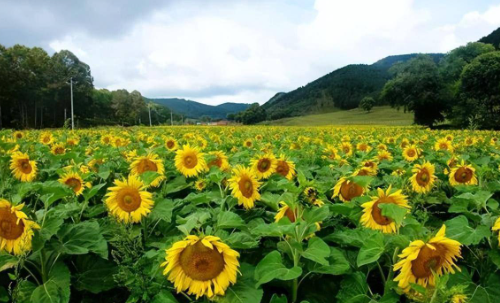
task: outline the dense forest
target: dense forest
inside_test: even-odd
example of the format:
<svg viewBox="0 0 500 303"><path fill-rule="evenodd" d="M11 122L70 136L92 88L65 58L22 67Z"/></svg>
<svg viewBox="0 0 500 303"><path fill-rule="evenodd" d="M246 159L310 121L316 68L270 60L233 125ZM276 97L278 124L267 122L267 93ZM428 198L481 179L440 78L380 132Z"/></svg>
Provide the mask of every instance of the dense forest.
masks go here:
<svg viewBox="0 0 500 303"><path fill-rule="evenodd" d="M19 44L8 48L0 45L0 127L17 128L28 128L61 127L68 123L71 113L71 80L73 84L73 89L75 124L80 127L87 126L119 124L124 125L149 124L149 107L151 111L151 118L153 124L170 123L170 110L163 106L146 101L138 91L117 90L95 89L90 67L75 56L72 52L65 50L55 53L51 56L41 48L37 47L30 48ZM180 120L179 116L175 115L174 120Z"/></svg>
<svg viewBox="0 0 500 303"><path fill-rule="evenodd" d="M205 117L212 119L224 119L230 114L234 114L243 111L248 108L251 104L233 103L225 103L215 106L205 104L190 100L183 99L177 98L153 98L152 101L161 105L163 105L171 109L175 112L189 118L198 119Z"/></svg>

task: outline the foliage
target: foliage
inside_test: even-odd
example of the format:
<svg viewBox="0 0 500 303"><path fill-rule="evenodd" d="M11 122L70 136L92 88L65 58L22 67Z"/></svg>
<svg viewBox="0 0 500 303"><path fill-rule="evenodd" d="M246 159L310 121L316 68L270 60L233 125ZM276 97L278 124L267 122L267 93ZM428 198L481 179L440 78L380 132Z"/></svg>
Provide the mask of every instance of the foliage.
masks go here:
<svg viewBox="0 0 500 303"><path fill-rule="evenodd" d="M374 106L376 102L375 101L372 97L366 97L362 99L359 105L359 107L363 109L364 111L369 112L371 111Z"/></svg>
<svg viewBox="0 0 500 303"><path fill-rule="evenodd" d="M167 107L171 109L176 113L185 117L198 119L205 115L210 117L212 119L222 119L226 118L228 114L235 114L239 112L243 111L248 108L250 104L231 103L229 102L225 103L215 106L205 104L190 100L175 98L155 98L150 100L156 103Z"/></svg>
<svg viewBox="0 0 500 303"><path fill-rule="evenodd" d="M18 205L24 202L23 212L41 228L34 231L31 250L21 256L0 251L0 302L208 302L204 296L198 299L183 292L178 292L162 273L166 250L188 234L216 236L240 254L238 281L213 301L227 303L290 302L324 303L329 302L423 302L444 303L459 295L465 295L470 302L497 302L500 298L498 289L500 262L498 234L492 228L500 213L500 133L492 131L439 131L413 127L301 127L293 128L255 126L251 127L183 127L123 128L111 127L72 131L59 129L50 130L56 144L61 144L68 150L62 155L53 155L50 146L39 143L42 131L0 131L0 197ZM263 151L285 156L295 164L296 174L289 180L276 173L262 182L258 190L261 196L253 209L245 210L231 194L228 181L233 172L212 167L196 177L185 178L174 166L175 152L165 148L165 137L174 138L181 145L200 146L208 163L214 157L208 152L217 151L225 153L231 166L247 165ZM442 225L446 226L446 236L462 244L462 257L456 261L461 271L436 277L435 286L413 285L406 294L393 280L398 273L391 270L399 260L398 254L413 241L428 241ZM164 178L158 186L144 189L151 193L154 205L139 223L125 224L110 216L104 202L113 182L128 176L132 161L152 153L158 155L165 167ZM377 190L391 187L407 196L410 209L391 204L379 204L380 214L398 224L397 232L387 234L365 227L360 221L365 204L379 194ZM8 167L14 149L25 152L37 162L38 172L33 182L21 182L14 178ZM436 183L427 194L414 192L410 181L414 165L425 160L435 165ZM368 188L364 194L346 203L333 196L333 188L343 176ZM473 167L478 184L451 186L450 170L462 160ZM57 181L67 171L77 172L87 184L81 195L76 196L71 188ZM410 143L421 149L418 160L409 163L403 156L403 150ZM377 163L371 177L351 175L366 165L366 161ZM295 210L294 216L276 221L275 216L283 204ZM323 206L313 205L306 194L311 187L317 191L316 201L323 201ZM447 140L451 145L449 150L438 150L434 144L441 139ZM147 184L159 174L144 173L140 178ZM346 154L340 146L348 141L354 149L352 154ZM390 160L378 158L382 149L393 155ZM497 55L490 53L479 59L489 61ZM68 144L68 138L79 138L78 145ZM117 147L112 138L119 138L126 143ZM200 190L195 184L204 179L204 187ZM338 150L338 157L332 156L332 146ZM363 151L361 142L371 147ZM111 136L110 144L102 139Z"/></svg>
<svg viewBox="0 0 500 303"><path fill-rule="evenodd" d="M255 124L263 121L266 120L267 116L266 110L257 103L254 103L244 111L241 112L235 115L234 119L238 122L242 122L244 124Z"/></svg>

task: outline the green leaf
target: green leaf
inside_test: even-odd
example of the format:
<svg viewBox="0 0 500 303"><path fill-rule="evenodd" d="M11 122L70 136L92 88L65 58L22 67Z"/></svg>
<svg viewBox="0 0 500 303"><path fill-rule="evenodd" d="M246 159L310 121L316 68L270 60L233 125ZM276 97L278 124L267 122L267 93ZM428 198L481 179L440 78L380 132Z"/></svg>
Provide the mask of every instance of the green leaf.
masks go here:
<svg viewBox="0 0 500 303"><path fill-rule="evenodd" d="M102 184L95 185L88 191L83 194L85 200L88 201L97 194L100 189L105 186L106 186L106 183L102 183Z"/></svg>
<svg viewBox="0 0 500 303"><path fill-rule="evenodd" d="M318 237L314 237L309 240L308 247L303 253L302 251L302 256L305 258L323 265L328 266L329 264L328 260L324 259L330 255L330 249L328 245L324 241Z"/></svg>
<svg viewBox="0 0 500 303"><path fill-rule="evenodd" d="M162 220L168 223L170 223L172 218L172 213L174 208L174 204L172 200L170 199L162 199L158 201L155 201L155 203L151 212L149 215L150 218L154 220Z"/></svg>
<svg viewBox="0 0 500 303"><path fill-rule="evenodd" d="M500 277L492 273L489 278L484 285L478 285L468 303L498 303L498 298L500 298Z"/></svg>
<svg viewBox="0 0 500 303"><path fill-rule="evenodd" d="M370 298L366 294L368 290L366 279L365 275L359 271L355 273L347 276L341 281L340 285L340 289L336 297L340 303L354 303L369 302Z"/></svg>
<svg viewBox="0 0 500 303"><path fill-rule="evenodd" d="M165 183L165 184L162 188L162 192L166 194L172 194L180 191L184 189L189 187L190 185L191 184L187 183L185 177L181 175L181 176L176 177L176 178Z"/></svg>
<svg viewBox="0 0 500 303"><path fill-rule="evenodd" d="M287 299L286 295L283 295L273 294L269 303L288 303L288 299Z"/></svg>
<svg viewBox="0 0 500 303"><path fill-rule="evenodd" d="M447 226L446 233L447 237L451 238L458 241L464 245L476 245L480 243L483 238L491 236L491 232L489 227L484 225L479 225L475 229L469 226L469 222L465 216L461 215L445 222L446 228Z"/></svg>
<svg viewBox="0 0 500 303"><path fill-rule="evenodd" d="M406 208L397 205L393 203L383 203L378 205L378 206L381 210L382 215L390 218L394 220L397 226L401 225L402 222L408 211Z"/></svg>
<svg viewBox="0 0 500 303"><path fill-rule="evenodd" d="M281 254L277 251L273 251L264 257L258 264L255 270L255 278L258 282L257 281L256 287L275 279L284 280L290 280L294 279L298 277L302 274L302 269L299 267L293 267L289 269L283 264Z"/></svg>
<svg viewBox="0 0 500 303"><path fill-rule="evenodd" d="M5 252L0 252L0 272L4 271L8 269L12 268L17 265L18 261L18 259L14 256Z"/></svg>
<svg viewBox="0 0 500 303"><path fill-rule="evenodd" d="M380 233L375 233L372 237L366 238L362 247L361 248L357 257L357 266L360 267L364 265L372 263L377 261L384 252L384 236Z"/></svg>
<svg viewBox="0 0 500 303"><path fill-rule="evenodd" d="M69 270L64 263L58 261L54 266L50 272L47 280L44 284L37 287L33 292L31 296L31 302L52 303L64 303L69 302L70 296L70 274Z"/></svg>
<svg viewBox="0 0 500 303"><path fill-rule="evenodd" d="M118 268L115 263L101 258L95 255L89 254L88 255L78 256L75 263L76 271L74 275L74 285L76 289L80 291L85 290L95 294L114 288L116 284L113 276L118 273Z"/></svg>
<svg viewBox="0 0 500 303"><path fill-rule="evenodd" d="M230 228L237 228L245 225L245 223L243 219L238 215L237 214L230 211L224 211L220 213L219 213L218 217L217 224L218 227L223 229Z"/></svg>
<svg viewBox="0 0 500 303"><path fill-rule="evenodd" d="M64 221L56 212L54 209L49 210L45 215L45 220L43 221L43 225L41 225L40 234L41 238L46 241L48 240L59 231L60 227L63 225Z"/></svg>
<svg viewBox="0 0 500 303"><path fill-rule="evenodd" d="M154 180L160 176L160 175L158 172L154 171L147 171L141 174L140 173L140 178L146 186L149 186Z"/></svg>
<svg viewBox="0 0 500 303"><path fill-rule="evenodd" d="M166 290L161 290L153 299L151 302L152 303L178 303L178 301L177 301L172 293Z"/></svg>
<svg viewBox="0 0 500 303"><path fill-rule="evenodd" d="M328 207L315 207L304 215L304 218L306 222L310 223L314 223L323 221L330 216L330 212Z"/></svg>
<svg viewBox="0 0 500 303"><path fill-rule="evenodd" d="M37 287L35 284L29 281L25 280L22 280L17 286L15 290L15 302L20 303L32 303L31 297L34 291Z"/></svg>
<svg viewBox="0 0 500 303"><path fill-rule="evenodd" d="M498 249L493 249L488 252L488 254L490 259L500 270L500 251L499 253Z"/></svg>
<svg viewBox="0 0 500 303"><path fill-rule="evenodd" d="M226 292L225 296L221 297L217 299L217 303L257 303L261 302L263 295L263 290L255 286L256 282L253 278L255 274L255 268L247 263L242 263L240 267L241 276L238 277L236 284L228 288Z"/></svg>
<svg viewBox="0 0 500 303"><path fill-rule="evenodd" d="M65 225L61 228L57 234L58 240L53 243L51 243L57 251L65 254L78 255L86 254L90 252L93 252L99 255L103 258L107 259L108 255L108 250L107 243L101 232L99 224L95 221L85 221L77 224Z"/></svg>
<svg viewBox="0 0 500 303"><path fill-rule="evenodd" d="M350 268L350 263L346 258L343 252L339 249L334 247L330 247L330 253L327 259L329 261L329 265L325 266L316 263L309 269L312 271L317 273L335 275L341 275L349 272Z"/></svg>

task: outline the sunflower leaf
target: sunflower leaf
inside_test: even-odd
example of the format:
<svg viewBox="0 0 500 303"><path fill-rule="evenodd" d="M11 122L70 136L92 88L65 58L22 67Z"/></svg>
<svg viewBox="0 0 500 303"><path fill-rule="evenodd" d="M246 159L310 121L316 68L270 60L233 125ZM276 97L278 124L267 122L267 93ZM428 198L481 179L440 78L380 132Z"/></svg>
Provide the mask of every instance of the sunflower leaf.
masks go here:
<svg viewBox="0 0 500 303"><path fill-rule="evenodd" d="M268 254L258 263L256 267L254 276L257 281L256 287L260 286L260 285L271 281L275 279L283 280L285 281L294 279L298 277L302 274L302 269L297 266L290 268L286 268L282 260L281 254L277 251L273 251Z"/></svg>
<svg viewBox="0 0 500 303"><path fill-rule="evenodd" d="M243 219L238 215L237 214L230 211L223 211L217 216L218 220L217 221L217 225L218 227L223 229L228 228L237 228L243 226L244 226L245 223Z"/></svg>
<svg viewBox="0 0 500 303"><path fill-rule="evenodd" d="M393 220L398 226L402 223L404 218L407 213L407 209L392 203L382 203L377 206L381 209L381 211L382 215L388 217Z"/></svg>
<svg viewBox="0 0 500 303"><path fill-rule="evenodd" d="M326 259L330 254L330 250L328 245L324 241L317 237L313 237L308 243L308 247L303 253L302 251L302 256L305 258L323 265L328 266L330 262Z"/></svg>
<svg viewBox="0 0 500 303"><path fill-rule="evenodd" d="M375 233L373 236L369 237L365 240L363 245L361 248L357 257L357 266L360 267L364 265L372 263L377 261L383 253L385 248L384 243L384 238L383 234L379 233Z"/></svg>

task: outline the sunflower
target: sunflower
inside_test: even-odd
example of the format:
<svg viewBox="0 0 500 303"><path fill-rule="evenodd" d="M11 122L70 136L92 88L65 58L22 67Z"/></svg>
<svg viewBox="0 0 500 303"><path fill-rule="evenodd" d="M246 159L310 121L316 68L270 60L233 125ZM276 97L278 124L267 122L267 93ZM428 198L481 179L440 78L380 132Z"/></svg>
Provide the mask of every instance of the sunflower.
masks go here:
<svg viewBox="0 0 500 303"><path fill-rule="evenodd" d="M377 206L381 204L390 203L409 209L411 208L408 204L407 197L403 195L401 189L391 193L392 189L390 185L385 193L381 188L377 188L378 195L371 197L372 200L361 205L363 209L363 214L360 221L365 227L376 230L380 230L385 233L394 233L399 226L391 219L382 215L382 210Z"/></svg>
<svg viewBox="0 0 500 303"><path fill-rule="evenodd" d="M196 181L194 185L196 189L196 190L201 191L202 191L206 188L207 184L206 180L202 179L200 179Z"/></svg>
<svg viewBox="0 0 500 303"><path fill-rule="evenodd" d="M275 156L271 153L267 153L259 157L254 158L251 162L251 167L253 171L259 180L262 179L266 179L272 175L276 170L277 166L277 160Z"/></svg>
<svg viewBox="0 0 500 303"><path fill-rule="evenodd" d="M340 150L344 153L345 156L351 156L353 152L352 144L348 142L342 142L340 146Z"/></svg>
<svg viewBox="0 0 500 303"><path fill-rule="evenodd" d="M254 207L254 202L260 199L260 195L258 191L259 187L261 184L257 179L254 173L248 168L238 165L233 171L233 177L228 180L233 196L238 199L238 204L243 205L245 209L250 209Z"/></svg>
<svg viewBox="0 0 500 303"><path fill-rule="evenodd" d="M462 294L454 294L451 299L451 303L466 303L468 298L466 295Z"/></svg>
<svg viewBox="0 0 500 303"><path fill-rule="evenodd" d="M52 134L49 132L43 132L40 136L40 143L45 144L43 145L48 145L52 143L54 139Z"/></svg>
<svg viewBox="0 0 500 303"><path fill-rule="evenodd" d="M378 161L382 161L384 160L389 161L389 162L393 160L393 157L391 153L386 150L380 150L377 155L377 157Z"/></svg>
<svg viewBox="0 0 500 303"><path fill-rule="evenodd" d="M215 158L213 159L208 163L208 167L216 166L217 167L222 171L226 171L230 169L230 167L227 156L221 151L213 151L208 154Z"/></svg>
<svg viewBox="0 0 500 303"><path fill-rule="evenodd" d="M198 174L207 170L208 168L206 162L204 158L204 153L200 152L199 148L191 147L188 143L182 147L184 148L176 150L175 163L176 168L185 176L190 177L197 176Z"/></svg>
<svg viewBox="0 0 500 303"><path fill-rule="evenodd" d="M108 189L105 202L110 214L119 220L125 223L139 223L143 217L150 213L154 203L152 199L152 194L146 191L146 187L134 174L129 174L128 179L118 180L114 181L115 186Z"/></svg>
<svg viewBox="0 0 500 303"><path fill-rule="evenodd" d="M435 167L429 162L424 162L422 165L418 164L415 165L412 171L414 173L410 179L412 187L415 192L424 194L430 191L435 183L436 177L434 174L435 172Z"/></svg>
<svg viewBox="0 0 500 303"><path fill-rule="evenodd" d="M73 172L69 172L65 174L59 179L59 182L66 185L72 189L76 196L80 196L85 188L85 185L83 180L79 174Z"/></svg>
<svg viewBox="0 0 500 303"><path fill-rule="evenodd" d="M434 149L437 151L442 150L446 150L451 152L453 151L453 147L451 141L446 138L440 138L434 145Z"/></svg>
<svg viewBox="0 0 500 303"><path fill-rule="evenodd" d="M344 202L348 202L355 198L363 195L366 189L364 188L353 181L349 180L345 177L341 177L333 188L333 194L332 198L339 197L340 200Z"/></svg>
<svg viewBox="0 0 500 303"><path fill-rule="evenodd" d="M295 168L295 164L291 161L284 155L283 154L277 159L278 163L277 161L276 173L281 175L288 179L289 180L293 179L296 173Z"/></svg>
<svg viewBox="0 0 500 303"><path fill-rule="evenodd" d="M80 141L78 137L69 137L71 138L67 138L66 142L67 146L74 146L78 145Z"/></svg>
<svg viewBox="0 0 500 303"><path fill-rule="evenodd" d="M363 152L368 152L372 150L371 146L364 142L361 142L356 145L356 149Z"/></svg>
<svg viewBox="0 0 500 303"><path fill-rule="evenodd" d="M464 161L462 160L461 164L456 166L452 168L449 174L449 181L452 186L463 185L477 185L478 181L475 173L475 169L470 165L466 165Z"/></svg>
<svg viewBox="0 0 500 303"><path fill-rule="evenodd" d="M165 268L163 273L169 281L173 283L177 293L185 291L190 295L195 295L197 299L203 296L210 298L217 296L223 296L230 285L236 283L239 264L238 259L239 253L231 248L217 237L211 236L200 236L190 235L184 239L173 244L172 247L166 250L165 262L160 265Z"/></svg>
<svg viewBox="0 0 500 303"><path fill-rule="evenodd" d="M244 141L243 144L244 147L251 148L253 147L253 143L251 139L248 139Z"/></svg>
<svg viewBox="0 0 500 303"><path fill-rule="evenodd" d="M368 173L368 175L372 176L376 176L378 171L378 165L377 163L373 161L368 160L362 162L362 169L365 169Z"/></svg>
<svg viewBox="0 0 500 303"><path fill-rule="evenodd" d="M20 255L31 250L32 243L31 242L34 235L33 229L40 229L40 226L36 223L28 219L27 215L22 210L25 204L21 204L14 206L8 201L4 199L0 199L0 250L16 255Z"/></svg>
<svg viewBox="0 0 500 303"><path fill-rule="evenodd" d="M23 182L30 182L34 180L36 176L37 172L37 167L35 161L29 159L29 157L26 153L18 152L14 152L11 157L10 166L11 171L15 178Z"/></svg>
<svg viewBox="0 0 500 303"><path fill-rule="evenodd" d="M411 145L404 148L403 152L403 156L406 161L411 162L412 162L418 159L420 154L421 150L414 145Z"/></svg>
<svg viewBox="0 0 500 303"><path fill-rule="evenodd" d="M426 243L421 240L411 242L403 251L399 256L401 258L399 262L395 264L394 271L399 271L398 275L394 280L402 290L408 291L411 284L417 284L425 287L435 285L435 276L433 272L439 276L449 273L455 273L454 267L460 271L460 269L455 263L461 256L460 248L461 244L457 241L445 237L446 227L444 224L436 235Z"/></svg>
<svg viewBox="0 0 500 303"><path fill-rule="evenodd" d="M493 231L499 231L500 229L500 216L496 221L492 228ZM499 243L499 247L500 245L500 232L498 237Z"/></svg>
<svg viewBox="0 0 500 303"><path fill-rule="evenodd" d="M165 148L170 151L174 151L178 149L178 143L174 138L168 137L166 138L165 139Z"/></svg>
<svg viewBox="0 0 500 303"><path fill-rule="evenodd" d="M13 134L14 141L15 139L16 141L24 138L24 136L23 132L19 131L15 131Z"/></svg>
<svg viewBox="0 0 500 303"><path fill-rule="evenodd" d="M158 176L149 184L153 187L158 187L165 178L164 173L165 171L163 161L155 154L149 153L148 155L139 157L134 160L130 165L131 174L137 175L141 175L148 171L158 172Z"/></svg>
<svg viewBox="0 0 500 303"><path fill-rule="evenodd" d="M57 155L61 155L65 154L66 150L63 144L57 143L59 144L54 144L51 149L52 154Z"/></svg>
<svg viewBox="0 0 500 303"><path fill-rule="evenodd" d="M324 149L324 153L327 155L325 156L331 160L336 160L340 158L338 154L338 151L334 146L330 145L326 145L328 146Z"/></svg>
<svg viewBox="0 0 500 303"><path fill-rule="evenodd" d="M111 135L105 135L101 136L101 142L105 145L110 145L113 140L113 136Z"/></svg>
<svg viewBox="0 0 500 303"><path fill-rule="evenodd" d="M305 197L305 200L309 203L318 206L323 206L324 204L325 203L321 200L317 198L319 194L317 189L313 187L308 187L304 189L303 193Z"/></svg>
<svg viewBox="0 0 500 303"><path fill-rule="evenodd" d="M296 220L297 214L296 216L296 211L288 206L285 202L281 201L279 203L280 207L277 213L274 218L276 223L277 222L278 222L285 217L287 217L290 221L290 222L294 223Z"/></svg>

